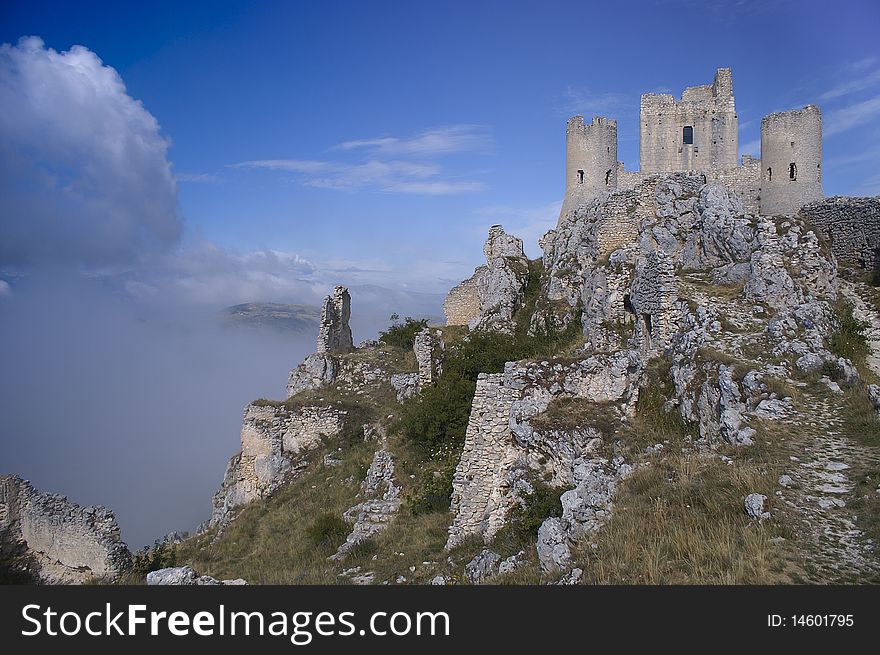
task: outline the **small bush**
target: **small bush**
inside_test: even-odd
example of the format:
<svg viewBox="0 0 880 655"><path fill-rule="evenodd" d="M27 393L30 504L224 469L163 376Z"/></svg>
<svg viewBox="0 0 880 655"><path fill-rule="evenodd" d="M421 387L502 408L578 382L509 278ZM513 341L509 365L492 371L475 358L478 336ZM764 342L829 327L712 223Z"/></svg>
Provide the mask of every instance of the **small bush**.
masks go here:
<svg viewBox="0 0 880 655"><path fill-rule="evenodd" d="M863 365L869 350L868 344L864 332L867 324L855 317L852 304L843 300L835 305L836 315L836 329L827 340L830 351L840 357L846 358L859 366Z"/></svg>
<svg viewBox="0 0 880 655"><path fill-rule="evenodd" d="M399 318L395 313L390 319L395 322L386 330L379 333L379 341L391 346L407 349L413 349L416 334L428 326L428 319L423 319L417 320L411 317L406 317L403 323L396 323Z"/></svg>
<svg viewBox="0 0 880 655"><path fill-rule="evenodd" d="M414 516L434 512L444 512L449 510L453 488L452 483L456 467L456 459L450 458L441 469L426 472L424 478L419 486L419 494L412 499L410 507L411 512Z"/></svg>
<svg viewBox="0 0 880 655"><path fill-rule="evenodd" d="M328 512L320 513L311 525L309 525L306 531L308 537L315 546L326 548L332 548L344 541L350 530L348 524L338 515Z"/></svg>

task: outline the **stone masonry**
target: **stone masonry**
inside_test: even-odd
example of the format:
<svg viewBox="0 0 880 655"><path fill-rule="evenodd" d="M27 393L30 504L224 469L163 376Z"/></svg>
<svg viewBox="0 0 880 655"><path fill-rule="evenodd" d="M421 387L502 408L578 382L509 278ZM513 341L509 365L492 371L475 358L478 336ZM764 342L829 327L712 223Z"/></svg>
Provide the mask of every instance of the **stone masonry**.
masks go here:
<svg viewBox="0 0 880 655"><path fill-rule="evenodd" d="M830 240L832 251L839 262L858 267L873 273L880 273L880 197L844 197L836 196L824 200L808 204L801 209L800 215L822 232Z"/></svg>
<svg viewBox="0 0 880 655"><path fill-rule="evenodd" d="M26 546L25 558L41 582L52 584L80 584L93 579L114 579L131 567L131 554L125 543L121 541L120 531L113 512L102 506L83 507L70 501L64 496L39 492L28 482L15 475L0 476L0 539L6 547L22 541Z"/></svg>
<svg viewBox="0 0 880 655"><path fill-rule="evenodd" d="M418 365L418 379L420 388L434 384L442 371L442 354L444 346L441 331L427 327L416 334L414 345L414 351Z"/></svg>
<svg viewBox="0 0 880 655"><path fill-rule="evenodd" d="M241 435L242 451L232 457L227 467L222 485L214 497L211 525L221 525L228 519L231 511L256 499L268 496L305 464L305 453L319 446L322 438L336 436L342 428L344 413L331 407L305 407L290 409L283 404L256 402L245 407Z"/></svg>
<svg viewBox="0 0 880 655"><path fill-rule="evenodd" d="M350 296L346 287L336 286L332 295L326 297L323 304L318 336L316 353L342 353L352 351L353 345L351 330L349 325L350 315Z"/></svg>

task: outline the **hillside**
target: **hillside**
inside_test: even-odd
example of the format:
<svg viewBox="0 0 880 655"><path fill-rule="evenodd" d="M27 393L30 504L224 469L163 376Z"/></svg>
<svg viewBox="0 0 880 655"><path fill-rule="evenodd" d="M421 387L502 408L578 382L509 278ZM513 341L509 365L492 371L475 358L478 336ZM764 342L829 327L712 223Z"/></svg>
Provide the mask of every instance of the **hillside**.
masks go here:
<svg viewBox="0 0 880 655"><path fill-rule="evenodd" d="M654 177L630 190L598 198L568 213L542 241L544 258L530 261L522 254L522 242L494 226L485 245L487 263L451 292L445 306L452 325L431 329L414 320L390 327L379 343L354 349L345 346L349 301L344 288L327 299L318 350L291 373L287 400L257 400L245 410L241 453L231 459L211 520L197 537L139 556L136 571L183 563L217 578L243 578L252 583L696 583L879 582L880 495L875 487L880 471L880 293L864 270L839 266L826 237L804 217L751 215L722 185L681 174ZM623 204L633 231L621 246L619 221L608 220Z"/></svg>
<svg viewBox="0 0 880 655"><path fill-rule="evenodd" d="M224 308L221 313L221 319L224 325L232 327L261 328L270 328L283 332L309 332L317 329L320 318L320 312L318 308L305 305L291 304L250 302Z"/></svg>

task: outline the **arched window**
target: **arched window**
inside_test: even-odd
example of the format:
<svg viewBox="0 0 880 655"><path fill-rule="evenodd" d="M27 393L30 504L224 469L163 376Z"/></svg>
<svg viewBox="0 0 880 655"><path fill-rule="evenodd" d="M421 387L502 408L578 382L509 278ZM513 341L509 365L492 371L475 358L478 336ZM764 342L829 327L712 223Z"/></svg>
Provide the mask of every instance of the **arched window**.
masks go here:
<svg viewBox="0 0 880 655"><path fill-rule="evenodd" d="M693 126L683 126L683 144L693 144Z"/></svg>
<svg viewBox="0 0 880 655"><path fill-rule="evenodd" d="M795 163L790 163L789 168L789 174L790 180L794 181L795 180L797 179L797 167Z"/></svg>
<svg viewBox="0 0 880 655"><path fill-rule="evenodd" d="M578 178L578 183L583 185L584 181L584 171L582 170L578 170L577 172Z"/></svg>
<svg viewBox="0 0 880 655"><path fill-rule="evenodd" d="M767 171L768 181L772 181L772 168L770 167L768 167Z"/></svg>

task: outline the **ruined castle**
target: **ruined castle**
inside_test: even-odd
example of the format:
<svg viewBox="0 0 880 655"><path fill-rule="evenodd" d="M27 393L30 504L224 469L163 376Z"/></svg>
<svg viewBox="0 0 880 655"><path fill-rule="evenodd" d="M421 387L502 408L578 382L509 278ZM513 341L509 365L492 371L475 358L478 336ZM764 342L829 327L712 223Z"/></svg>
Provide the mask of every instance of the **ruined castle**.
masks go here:
<svg viewBox="0 0 880 655"><path fill-rule="evenodd" d="M712 84L685 88L679 101L671 94L646 93L640 97L640 171L627 171L617 157L617 120L597 115L588 125L580 115L568 120L566 136L566 190L561 215L565 215L603 193L631 189L653 176L678 172L701 173L707 182L719 181L732 190L748 212L766 215L792 215L804 205L822 199L822 121L820 107L811 105L795 110L771 114L762 119L760 160L745 154L738 165L738 116L736 112L731 68L719 68Z"/></svg>

